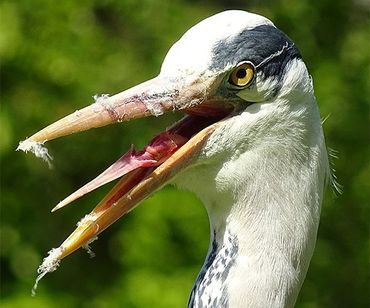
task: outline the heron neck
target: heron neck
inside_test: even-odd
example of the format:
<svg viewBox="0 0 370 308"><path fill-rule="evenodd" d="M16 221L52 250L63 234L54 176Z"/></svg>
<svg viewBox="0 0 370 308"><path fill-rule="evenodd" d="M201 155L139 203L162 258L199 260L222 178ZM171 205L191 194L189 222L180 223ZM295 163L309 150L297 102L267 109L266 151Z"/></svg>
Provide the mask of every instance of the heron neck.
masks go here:
<svg viewBox="0 0 370 308"><path fill-rule="evenodd" d="M301 93L301 104L291 105L280 102L249 106L247 112L234 117L210 137L200 156L199 163L185 171L177 182L180 186L191 190L198 195L206 207L209 217L211 229L211 238L208 255L193 290L191 303L195 303L194 307L210 306L209 301L224 307L292 307L305 277L315 244L325 179L328 174L328 162L320 118L313 94L309 93L305 96Z"/></svg>
<svg viewBox="0 0 370 308"><path fill-rule="evenodd" d="M199 169L199 179L204 183L208 183L207 187L199 185L203 189L196 192L206 206L210 221L211 237L209 252L197 282L193 297L203 304L214 300L223 307L293 307L306 274L315 244L319 220L323 186L327 166L325 145L322 136L314 142L307 140L308 136L300 137L305 143L283 145L266 147L260 146L231 159L224 163L221 168L204 167L207 171ZM207 174L208 179L202 178L201 174ZM211 283L206 277L213 277Z"/></svg>
<svg viewBox="0 0 370 308"><path fill-rule="evenodd" d="M287 191L283 193L278 189L278 185L272 181L261 181L257 178L255 183L243 187L244 190L236 188L232 193L225 193L205 202L209 216L211 229L210 245L207 257L199 274L192 293L193 307L199 307L211 301L214 307L293 307L307 271L314 247L319 219L321 196L314 196L313 191L317 189L304 184L297 173L295 180L298 186L293 187L291 182L281 178L280 188L285 187ZM310 197L298 201L293 192L299 196L305 195ZM286 196L280 198L276 194ZM262 187L259 191L256 186ZM297 189L300 184L301 190Z"/></svg>

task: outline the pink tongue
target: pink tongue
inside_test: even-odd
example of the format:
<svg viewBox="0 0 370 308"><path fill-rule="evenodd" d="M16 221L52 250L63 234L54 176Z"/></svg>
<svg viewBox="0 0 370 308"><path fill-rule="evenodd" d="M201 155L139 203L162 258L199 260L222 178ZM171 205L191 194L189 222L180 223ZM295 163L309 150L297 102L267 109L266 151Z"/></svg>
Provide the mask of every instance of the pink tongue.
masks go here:
<svg viewBox="0 0 370 308"><path fill-rule="evenodd" d="M97 177L82 187L60 202L53 210L58 209L103 185L127 174L130 172L140 168L144 169L146 168L155 167L159 165L169 158L174 152L188 141L188 139L171 131L167 131L155 136L142 151L136 151L133 146L130 150ZM127 187L125 190L131 189L133 187Z"/></svg>

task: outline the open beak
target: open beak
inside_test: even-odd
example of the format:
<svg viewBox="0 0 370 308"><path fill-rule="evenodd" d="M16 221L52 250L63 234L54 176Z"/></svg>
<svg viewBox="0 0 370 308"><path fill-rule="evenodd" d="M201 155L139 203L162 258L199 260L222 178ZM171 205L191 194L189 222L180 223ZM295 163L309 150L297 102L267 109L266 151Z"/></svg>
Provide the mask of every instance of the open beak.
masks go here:
<svg viewBox="0 0 370 308"><path fill-rule="evenodd" d="M53 249L40 267L38 280L48 272L55 270L61 260L79 248L88 245L99 234L123 215L131 210L141 201L165 184L179 172L191 164L210 135L233 110L233 106L225 104L214 95L215 89L218 85L215 79L210 78L206 81L195 80L191 81L175 80L159 76L132 88L110 97L106 95L96 99L95 103L71 114L59 120L36 133L26 140L21 142L18 149L26 151L30 150L36 153L45 153L41 150L43 144L47 141L70 134L119 122L152 115L157 116L169 111L181 110L189 114L168 129L158 135L141 151L135 151L133 148L114 163L109 168L96 178L59 203L53 210L59 209L76 199L104 184L121 177L120 181L96 207L78 223L77 228L57 249Z"/></svg>

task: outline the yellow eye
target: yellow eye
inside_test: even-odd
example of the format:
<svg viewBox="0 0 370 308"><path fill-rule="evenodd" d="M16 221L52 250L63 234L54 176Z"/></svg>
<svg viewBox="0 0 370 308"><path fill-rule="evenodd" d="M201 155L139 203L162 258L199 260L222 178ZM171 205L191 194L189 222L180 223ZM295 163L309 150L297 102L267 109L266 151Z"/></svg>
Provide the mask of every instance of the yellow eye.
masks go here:
<svg viewBox="0 0 370 308"><path fill-rule="evenodd" d="M250 63L243 63L233 70L229 77L229 82L233 85L240 87L244 87L248 85L253 79L254 73L254 66Z"/></svg>

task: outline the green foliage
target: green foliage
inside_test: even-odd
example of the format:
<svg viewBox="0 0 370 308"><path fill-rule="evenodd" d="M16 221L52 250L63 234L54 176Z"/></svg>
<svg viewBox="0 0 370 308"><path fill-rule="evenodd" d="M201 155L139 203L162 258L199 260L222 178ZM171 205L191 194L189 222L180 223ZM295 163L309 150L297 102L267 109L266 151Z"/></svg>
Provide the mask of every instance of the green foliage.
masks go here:
<svg viewBox="0 0 370 308"><path fill-rule="evenodd" d="M180 116L172 113L160 119L153 118L107 127L54 141L48 145L55 158L53 170L49 170L46 164L30 155L15 152L18 141L64 115L92 102L91 96L97 93L115 93L156 75L166 51L179 36L191 26L207 16L231 7L221 0L213 2L138 0L115 1L111 0L85 1L10 0L0 2L1 112L0 148L1 162L1 307L185 307L190 289L205 256L208 244L208 224L206 214L200 203L193 195L168 187L156 194L105 232L93 246L98 257L91 259L80 251L64 260L60 269L42 280L36 298L31 298L30 293L39 263L51 247L56 247L72 230L77 219L87 213L106 192L108 188L102 188L62 211L52 215L49 211L59 200L99 173L129 147L131 142L141 148L151 137ZM334 160L339 183L343 185L343 194L334 198L329 191L323 207L319 238L309 272L296 307L368 307L369 137L369 8L366 1L292 0L242 2L235 0L233 6L268 16L298 44L314 79L316 94L323 117L331 115L324 125L328 146L336 150L339 158Z"/></svg>

